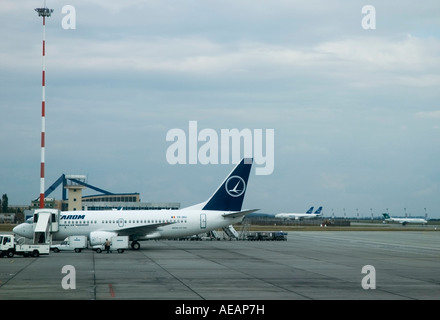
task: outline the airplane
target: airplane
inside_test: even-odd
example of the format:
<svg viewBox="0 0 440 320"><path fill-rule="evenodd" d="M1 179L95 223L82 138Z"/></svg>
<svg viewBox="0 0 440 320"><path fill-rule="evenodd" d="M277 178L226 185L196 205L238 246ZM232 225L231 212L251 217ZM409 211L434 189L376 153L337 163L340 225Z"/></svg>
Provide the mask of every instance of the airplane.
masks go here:
<svg viewBox="0 0 440 320"><path fill-rule="evenodd" d="M305 219L319 217L322 213L322 206L321 206L313 213L312 213L314 208L313 206L305 213L279 213L275 215L275 218L300 220Z"/></svg>
<svg viewBox="0 0 440 320"><path fill-rule="evenodd" d="M416 223L427 224L427 220L426 220L422 218L396 218L390 217L388 213L382 213L382 214L384 218L384 222L390 222L392 221L402 223L400 224L405 225L409 223Z"/></svg>
<svg viewBox="0 0 440 320"><path fill-rule="evenodd" d="M52 240L63 240L70 235L86 235L90 241L91 246L104 243L108 239L114 236L129 236L132 248L136 250L140 249L139 241L154 239L179 238L207 232L225 227L242 221L246 215L260 209L242 210L242 205L253 160L252 158L244 158L235 167L209 199L201 203L177 210L114 210L92 211L61 211L58 231L52 233ZM13 230L15 234L28 238L33 238L33 232L32 221L28 221L17 226Z"/></svg>

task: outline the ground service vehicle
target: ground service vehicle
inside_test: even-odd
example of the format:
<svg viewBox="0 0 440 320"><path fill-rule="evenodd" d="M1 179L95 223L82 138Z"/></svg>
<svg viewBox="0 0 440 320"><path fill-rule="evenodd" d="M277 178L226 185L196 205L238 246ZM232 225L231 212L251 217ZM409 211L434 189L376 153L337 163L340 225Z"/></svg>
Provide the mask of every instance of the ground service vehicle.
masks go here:
<svg viewBox="0 0 440 320"><path fill-rule="evenodd" d="M66 251L74 251L79 253L83 249L87 248L87 237L85 236L70 236L66 238L59 244L55 244L50 246L50 249L55 252Z"/></svg>
<svg viewBox="0 0 440 320"><path fill-rule="evenodd" d="M128 243L128 236L114 236L110 238L111 245L110 246L110 252L116 249L118 253L122 253L127 249L128 249L129 244ZM105 250L105 246L106 245L102 244L101 245L97 245L93 246L93 250L94 250L98 253L100 253Z"/></svg>
<svg viewBox="0 0 440 320"><path fill-rule="evenodd" d="M22 255L25 257L33 256L31 257L37 257L42 254L49 254L50 248L49 244L28 244L24 243L24 238L16 239L15 235L9 234L0 234L0 257L6 256L11 258L15 255Z"/></svg>

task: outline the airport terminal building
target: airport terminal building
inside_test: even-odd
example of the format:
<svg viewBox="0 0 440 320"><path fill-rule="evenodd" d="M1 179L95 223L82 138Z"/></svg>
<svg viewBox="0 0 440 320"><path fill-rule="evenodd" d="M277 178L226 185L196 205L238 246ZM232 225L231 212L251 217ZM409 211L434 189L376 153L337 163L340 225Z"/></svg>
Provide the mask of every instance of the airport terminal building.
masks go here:
<svg viewBox="0 0 440 320"><path fill-rule="evenodd" d="M141 202L139 193L114 193L95 186L91 185L86 182L87 177L84 175L68 175L62 174L55 183L48 188L45 193L45 207L58 209L62 211L71 211L90 210L94 211L101 210L110 210L114 209L119 210L161 210L159 209L175 210L180 209L180 203L176 202ZM58 186L62 186L62 200L57 200L48 196L51 192L55 190ZM83 190L87 188L95 190L101 194L94 195L83 195ZM39 197L31 202L31 209L39 209Z"/></svg>
<svg viewBox="0 0 440 320"><path fill-rule="evenodd" d="M69 199L65 200L56 200L53 198L45 198L45 208L55 208L64 211L91 210L95 211L98 210L110 210L114 209L121 210L157 210L164 209L175 210L180 209L180 203L176 202L141 202L139 193L118 193L120 194L104 195L94 195L77 197L70 195ZM32 203L32 209L39 209L39 201L35 199Z"/></svg>
<svg viewBox="0 0 440 320"><path fill-rule="evenodd" d="M176 210L180 208L180 203L174 202L140 202L139 193L121 193L123 194L101 195L96 195L86 196L82 197L82 210L107 210L111 209L134 210L150 210L167 209Z"/></svg>

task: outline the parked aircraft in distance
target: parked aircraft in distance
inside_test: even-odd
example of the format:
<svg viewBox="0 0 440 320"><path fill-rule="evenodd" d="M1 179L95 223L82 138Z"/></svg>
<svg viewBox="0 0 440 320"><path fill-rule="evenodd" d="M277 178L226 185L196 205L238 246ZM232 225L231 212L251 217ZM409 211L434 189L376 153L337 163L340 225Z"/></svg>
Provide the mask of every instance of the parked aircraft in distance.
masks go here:
<svg viewBox="0 0 440 320"><path fill-rule="evenodd" d="M244 158L236 166L207 201L185 208L177 210L116 210L94 211L61 211L59 219L59 230L52 233L52 240L62 240L69 236L74 236L84 235L88 237L91 245L103 244L106 240L116 236L128 236L132 243L132 249L140 249L139 241L164 238L178 238L208 232L241 222L245 215L257 211L258 209L242 211L242 205L252 164L253 158ZM26 222L17 226L12 230L17 234L27 238L34 238L33 222Z"/></svg>
<svg viewBox="0 0 440 320"><path fill-rule="evenodd" d="M322 215L322 208L324 207L320 206L314 213L312 213L314 208L313 205L307 212L303 213L279 213L275 215L276 218L294 220L299 220L313 218L318 217Z"/></svg>
<svg viewBox="0 0 440 320"><path fill-rule="evenodd" d="M427 220L426 220L422 218L396 218L390 217L388 213L384 213L382 214L384 217L384 222L398 222L402 224L403 225L407 225L405 224L412 223L427 224Z"/></svg>

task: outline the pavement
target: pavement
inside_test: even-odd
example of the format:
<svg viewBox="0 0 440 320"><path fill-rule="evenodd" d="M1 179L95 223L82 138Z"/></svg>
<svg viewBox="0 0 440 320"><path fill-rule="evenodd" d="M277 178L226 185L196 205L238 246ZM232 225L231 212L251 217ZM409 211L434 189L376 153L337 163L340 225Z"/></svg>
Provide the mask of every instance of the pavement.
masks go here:
<svg viewBox="0 0 440 320"><path fill-rule="evenodd" d="M287 241L173 241L167 240L141 242L141 250L129 250L122 253L97 253L91 250L85 250L80 253L70 252L51 253L47 256L25 258L20 256L0 259L0 300L77 300L164 300L181 301L222 300L226 301L291 300L438 300L440 296L440 231L291 231L287 237Z"/></svg>

